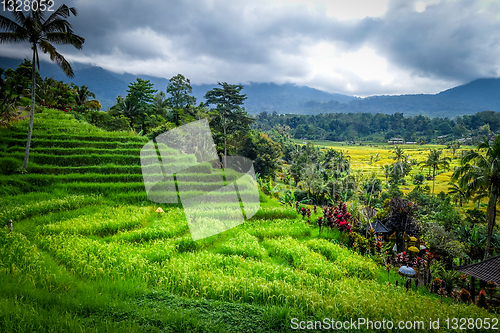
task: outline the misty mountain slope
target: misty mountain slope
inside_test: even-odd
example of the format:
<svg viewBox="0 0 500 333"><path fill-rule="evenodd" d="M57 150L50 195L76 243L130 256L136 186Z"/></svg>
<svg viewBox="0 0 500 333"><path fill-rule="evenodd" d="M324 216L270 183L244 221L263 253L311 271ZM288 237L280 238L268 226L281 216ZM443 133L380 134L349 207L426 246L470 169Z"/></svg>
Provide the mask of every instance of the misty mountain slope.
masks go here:
<svg viewBox="0 0 500 333"><path fill-rule="evenodd" d="M399 112L409 116L421 114L429 116L450 117L488 110L493 111L500 111L500 79L478 79L469 83L446 90L437 94L421 94L389 96L385 95L362 98L339 94L333 94L321 91L313 88L288 84L279 85L274 83L253 83L245 84L242 93L247 95L244 105L248 112L254 114L266 111L272 113L315 114L337 112L347 113L352 112L362 112L390 114ZM78 85L86 85L96 96L100 100L104 110L114 105L118 95L125 96L128 85L138 77L149 80L154 84L155 89L165 92L168 82L166 78L155 77L147 75L136 75L128 73L115 73L104 69L100 67L77 63L72 64L75 75L73 79L67 78L59 67L53 63L41 62L40 73L42 77L53 77L64 82L72 82ZM193 94L196 98L198 103L205 101L204 96L207 91L218 86L214 84L193 85ZM7 68L16 68L23 60L0 57L0 67Z"/></svg>

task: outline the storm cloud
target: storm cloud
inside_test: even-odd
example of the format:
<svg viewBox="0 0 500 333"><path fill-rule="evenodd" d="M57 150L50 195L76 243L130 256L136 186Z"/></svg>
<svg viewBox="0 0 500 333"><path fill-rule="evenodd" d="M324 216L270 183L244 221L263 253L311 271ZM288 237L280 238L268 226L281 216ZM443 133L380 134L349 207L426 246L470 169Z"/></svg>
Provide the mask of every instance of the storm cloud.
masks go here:
<svg viewBox="0 0 500 333"><path fill-rule="evenodd" d="M225 81L232 83L269 82L305 85L326 91L361 96L377 94L434 93L479 78L500 76L500 3L492 1L450 0L414 0L300 1L263 1L205 0L165 1L75 0L66 3L78 9L78 16L70 18L75 32L86 39L83 50L79 51L66 45L57 47L69 60L97 65L112 71L151 75L168 78L181 73L197 84ZM0 45L0 55L29 56L29 48L26 44L15 45Z"/></svg>

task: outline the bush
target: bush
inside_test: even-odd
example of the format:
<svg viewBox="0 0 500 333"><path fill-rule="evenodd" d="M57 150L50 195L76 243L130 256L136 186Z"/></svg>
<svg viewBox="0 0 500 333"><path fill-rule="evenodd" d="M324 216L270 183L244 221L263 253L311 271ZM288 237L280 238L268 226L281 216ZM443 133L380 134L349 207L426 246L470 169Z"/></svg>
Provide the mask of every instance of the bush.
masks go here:
<svg viewBox="0 0 500 333"><path fill-rule="evenodd" d="M447 231L454 230L461 225L461 218L459 213L458 213L450 202L450 197L445 197L445 199L441 201L438 207L438 210L434 216L435 220L441 224Z"/></svg>
<svg viewBox="0 0 500 333"><path fill-rule="evenodd" d="M20 167L22 163L17 159L9 157L4 157L0 159L0 174L6 175L10 175L16 172L16 170Z"/></svg>
<svg viewBox="0 0 500 333"><path fill-rule="evenodd" d="M416 185L422 185L424 182L425 178L422 174L419 174L415 175L415 176L413 180L413 184Z"/></svg>
<svg viewBox="0 0 500 333"><path fill-rule="evenodd" d="M175 124L168 122L166 123L161 125L150 130L150 131L147 135L147 136L149 139L153 139L157 137L159 135L172 129L176 127Z"/></svg>

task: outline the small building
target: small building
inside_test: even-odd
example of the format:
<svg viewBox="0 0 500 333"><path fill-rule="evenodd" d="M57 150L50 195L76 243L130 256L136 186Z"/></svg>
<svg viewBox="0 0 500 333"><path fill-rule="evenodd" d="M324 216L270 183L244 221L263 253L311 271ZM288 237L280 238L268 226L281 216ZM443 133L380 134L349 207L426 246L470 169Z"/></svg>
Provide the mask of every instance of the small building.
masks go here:
<svg viewBox="0 0 500 333"><path fill-rule="evenodd" d="M416 142L406 142L407 145L415 145L418 143Z"/></svg>
<svg viewBox="0 0 500 333"><path fill-rule="evenodd" d="M496 286L500 286L500 255L496 255L480 262L473 264L459 266L454 269L457 271L469 275L473 277L484 281L489 282L493 281Z"/></svg>
<svg viewBox="0 0 500 333"><path fill-rule="evenodd" d="M388 144L404 144L404 139L400 138L391 138L388 142Z"/></svg>
<svg viewBox="0 0 500 333"><path fill-rule="evenodd" d="M380 241L386 242L388 239L388 233L390 232L388 228L382 223L377 220L371 223L368 223L367 228L366 227L367 231L372 227L374 231L377 236L377 239L382 240Z"/></svg>
<svg viewBox="0 0 500 333"><path fill-rule="evenodd" d="M471 276L471 282L472 290L470 290L471 295L473 299L475 299L476 293L474 287L474 281L476 278L483 281L488 282L493 282L497 287L500 286L500 255L496 255L480 262L473 264L459 266L454 269L461 273Z"/></svg>

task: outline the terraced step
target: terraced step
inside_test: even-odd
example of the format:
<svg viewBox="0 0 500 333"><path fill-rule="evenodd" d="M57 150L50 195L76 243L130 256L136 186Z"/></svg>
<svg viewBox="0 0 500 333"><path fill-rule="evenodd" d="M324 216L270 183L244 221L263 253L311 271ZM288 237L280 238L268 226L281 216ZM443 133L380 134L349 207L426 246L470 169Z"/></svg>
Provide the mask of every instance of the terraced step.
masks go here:
<svg viewBox="0 0 500 333"><path fill-rule="evenodd" d="M106 175L121 174L130 174L132 175L137 174L142 175L142 170L140 165L136 165L128 166L118 165L111 163L103 165L84 166L78 167L70 166L62 167L64 166L44 165L39 165L35 163L29 163L27 169L30 174L43 174L48 175L52 174L55 175L76 174L78 173L82 174L89 173L94 173Z"/></svg>
<svg viewBox="0 0 500 333"><path fill-rule="evenodd" d="M33 138L31 143L31 147L35 149L41 147L75 148L88 147L92 148L107 149L141 149L145 144L138 142L105 141L94 141L72 140L61 140L41 139ZM26 138L22 139L3 137L1 142L4 143L9 147L18 146L23 148L26 144Z"/></svg>
<svg viewBox="0 0 500 333"><path fill-rule="evenodd" d="M34 152L30 154L30 161L40 164L44 164L62 166L85 166L98 165L110 163L114 163L120 165L140 165L140 160L138 156L121 155L111 154L101 155L97 154L83 155L55 155L41 154ZM1 153L0 157L12 157L21 160L24 158L24 153Z"/></svg>
<svg viewBox="0 0 500 333"><path fill-rule="evenodd" d="M31 140L45 140L66 141L70 141L74 140L81 141L113 142L141 143L142 145L146 144L150 140L146 137L140 136L127 136L105 135L105 133L101 133L99 132L93 135L75 134L50 134L40 133L37 131L35 129ZM26 140L27 136L27 132L21 131L10 131L3 137L9 137L15 139Z"/></svg>
<svg viewBox="0 0 500 333"><path fill-rule="evenodd" d="M141 150L137 148L127 149L113 149L93 148L83 147L68 149L64 149L53 147L40 147L29 150L32 152L40 154L57 155L63 155L67 156L72 155L88 155L92 154L105 155L127 155L139 157ZM11 153L24 153L26 147L14 146L6 150Z"/></svg>

